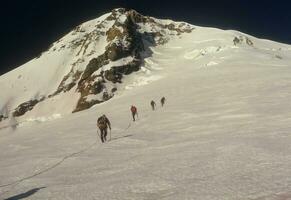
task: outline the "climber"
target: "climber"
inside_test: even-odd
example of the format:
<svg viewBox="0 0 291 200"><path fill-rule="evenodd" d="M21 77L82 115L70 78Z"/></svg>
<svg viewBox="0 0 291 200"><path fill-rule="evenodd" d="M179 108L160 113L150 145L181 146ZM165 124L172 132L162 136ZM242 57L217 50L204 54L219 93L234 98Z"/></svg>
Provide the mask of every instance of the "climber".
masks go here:
<svg viewBox="0 0 291 200"><path fill-rule="evenodd" d="M130 110L131 110L132 115L133 119L134 122L135 120L135 116L138 116L137 109L136 107L132 105Z"/></svg>
<svg viewBox="0 0 291 200"><path fill-rule="evenodd" d="M162 97L161 100L161 105L163 108L163 104L164 105L166 100L165 97Z"/></svg>
<svg viewBox="0 0 291 200"><path fill-rule="evenodd" d="M111 124L107 117L106 117L104 113L102 116L98 118L97 123L97 125L101 133L100 136L102 143L104 143L107 139L106 140L107 132L108 126L111 131Z"/></svg>
<svg viewBox="0 0 291 200"><path fill-rule="evenodd" d="M153 100L150 102L152 109L153 110L155 110L155 106L156 104Z"/></svg>

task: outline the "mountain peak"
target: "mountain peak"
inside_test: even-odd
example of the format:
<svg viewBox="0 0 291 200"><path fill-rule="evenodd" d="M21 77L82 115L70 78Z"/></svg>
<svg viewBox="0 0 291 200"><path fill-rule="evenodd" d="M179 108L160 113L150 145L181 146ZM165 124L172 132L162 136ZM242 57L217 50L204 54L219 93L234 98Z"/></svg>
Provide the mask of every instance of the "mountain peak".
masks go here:
<svg viewBox="0 0 291 200"><path fill-rule="evenodd" d="M70 95L74 96L75 103L66 111L75 112L87 109L94 105L111 99L119 89L124 77L134 72L139 71L146 58L152 55L151 47L164 44L171 40L171 38L178 37L184 33L189 33L195 28L191 25L183 22L176 22L169 20L161 20L139 14L136 10L121 8L116 8L110 12L96 19L84 23L76 27L68 34L54 43L50 48L39 57L27 64L33 71L38 70L39 65L54 66L49 70L52 76L49 80L53 80L54 84L49 82L45 82L42 87L36 88L37 94L24 95L23 100L13 104L13 116L19 117L23 115L48 101L52 101L60 96L66 96ZM58 64L54 62L58 60ZM53 62L46 62L48 60Z"/></svg>

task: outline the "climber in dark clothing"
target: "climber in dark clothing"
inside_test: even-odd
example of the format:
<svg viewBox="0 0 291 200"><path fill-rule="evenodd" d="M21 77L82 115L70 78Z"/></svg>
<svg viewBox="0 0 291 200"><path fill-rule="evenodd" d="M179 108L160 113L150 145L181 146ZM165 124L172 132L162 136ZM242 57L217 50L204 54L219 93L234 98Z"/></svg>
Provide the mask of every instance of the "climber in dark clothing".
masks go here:
<svg viewBox="0 0 291 200"><path fill-rule="evenodd" d="M100 135L102 143L104 143L107 139L106 140L108 126L111 131L111 124L107 117L103 114L102 116L98 118L97 123L97 125L99 129L101 134Z"/></svg>
<svg viewBox="0 0 291 200"><path fill-rule="evenodd" d="M138 116L137 109L136 107L132 105L130 110L131 110L132 115L133 119L134 122L135 120L135 116Z"/></svg>
<svg viewBox="0 0 291 200"><path fill-rule="evenodd" d="M165 97L162 97L161 100L161 105L163 108L163 104L164 105L166 100Z"/></svg>
<svg viewBox="0 0 291 200"><path fill-rule="evenodd" d="M156 104L153 100L150 102L152 109L153 110L155 110L155 106Z"/></svg>

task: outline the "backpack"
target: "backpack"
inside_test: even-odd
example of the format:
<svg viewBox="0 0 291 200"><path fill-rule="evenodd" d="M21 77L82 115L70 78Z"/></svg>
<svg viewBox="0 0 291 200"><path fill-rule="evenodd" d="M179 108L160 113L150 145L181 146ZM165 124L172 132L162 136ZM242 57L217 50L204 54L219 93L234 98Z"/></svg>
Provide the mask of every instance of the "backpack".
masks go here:
<svg viewBox="0 0 291 200"><path fill-rule="evenodd" d="M165 98L164 96L161 100L161 103L165 103Z"/></svg>
<svg viewBox="0 0 291 200"><path fill-rule="evenodd" d="M131 110L132 113L136 113L137 111L137 109L134 105L133 107L132 105Z"/></svg>
<svg viewBox="0 0 291 200"><path fill-rule="evenodd" d="M102 116L103 117L99 117L97 121L97 125L100 129L104 129L107 128L107 123L106 118Z"/></svg>

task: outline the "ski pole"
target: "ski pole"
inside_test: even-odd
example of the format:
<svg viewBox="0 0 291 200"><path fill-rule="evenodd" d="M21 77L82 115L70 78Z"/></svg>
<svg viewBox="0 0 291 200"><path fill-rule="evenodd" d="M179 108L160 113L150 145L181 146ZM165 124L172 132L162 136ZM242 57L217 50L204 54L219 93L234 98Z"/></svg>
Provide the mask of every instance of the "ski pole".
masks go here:
<svg viewBox="0 0 291 200"><path fill-rule="evenodd" d="M97 130L97 134L100 139L101 137L99 133L98 128Z"/></svg>
<svg viewBox="0 0 291 200"><path fill-rule="evenodd" d="M110 140L108 141L111 141L111 128L110 131Z"/></svg>

